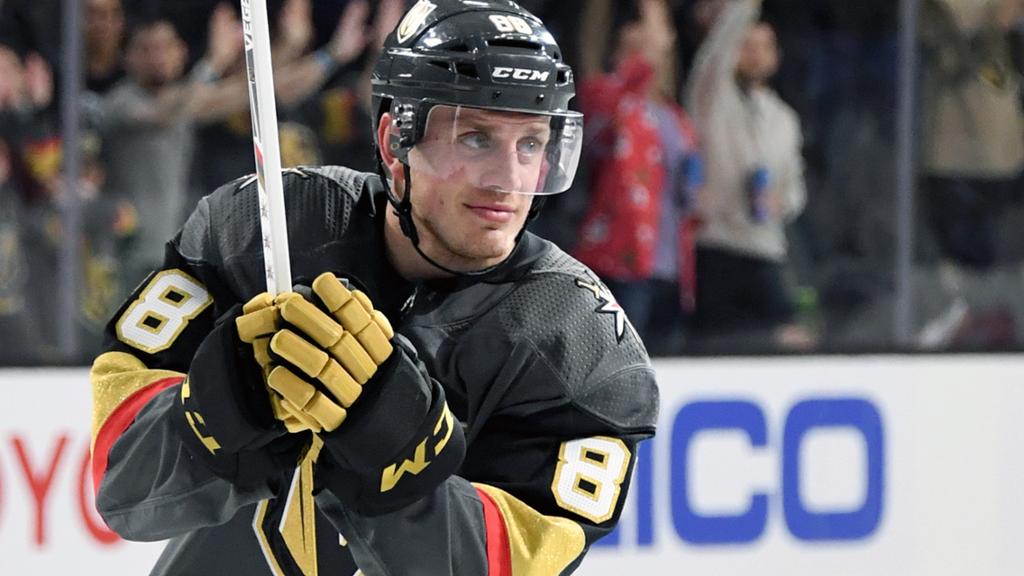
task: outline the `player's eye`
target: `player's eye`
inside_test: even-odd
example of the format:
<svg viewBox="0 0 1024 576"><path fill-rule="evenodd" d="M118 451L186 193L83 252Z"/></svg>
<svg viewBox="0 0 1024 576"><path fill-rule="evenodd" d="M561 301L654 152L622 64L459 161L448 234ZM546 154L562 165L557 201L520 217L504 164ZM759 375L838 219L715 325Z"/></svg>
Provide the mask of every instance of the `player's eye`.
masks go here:
<svg viewBox="0 0 1024 576"><path fill-rule="evenodd" d="M482 132L470 132L460 136L458 140L460 143L474 150L484 150L490 147L491 142L489 136Z"/></svg>
<svg viewBox="0 0 1024 576"><path fill-rule="evenodd" d="M546 144L537 137L528 137L520 140L517 144L517 149L520 154L532 155L540 152Z"/></svg>

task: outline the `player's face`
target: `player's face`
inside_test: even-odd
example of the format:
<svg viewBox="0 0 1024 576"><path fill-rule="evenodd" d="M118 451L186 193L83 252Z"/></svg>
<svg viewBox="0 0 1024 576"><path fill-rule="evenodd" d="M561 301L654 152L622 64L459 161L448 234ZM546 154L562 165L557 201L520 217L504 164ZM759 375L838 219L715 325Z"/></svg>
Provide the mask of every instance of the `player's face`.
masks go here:
<svg viewBox="0 0 1024 576"><path fill-rule="evenodd" d="M524 226L533 196L545 174L545 148L551 134L549 118L542 116L439 106L432 110L422 141L409 152L409 163L412 179L412 197L413 217L428 255L456 269L467 271L485 268L501 262L511 253L517 236Z"/></svg>

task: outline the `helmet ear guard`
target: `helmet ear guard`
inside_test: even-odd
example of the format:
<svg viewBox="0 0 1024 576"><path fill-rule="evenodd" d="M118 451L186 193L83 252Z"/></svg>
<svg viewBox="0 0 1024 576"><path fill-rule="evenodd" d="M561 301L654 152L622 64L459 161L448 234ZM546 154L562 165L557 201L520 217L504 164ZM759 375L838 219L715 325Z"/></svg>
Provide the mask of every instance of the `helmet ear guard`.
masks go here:
<svg viewBox="0 0 1024 576"><path fill-rule="evenodd" d="M425 119L420 120L421 114L417 114L417 106L394 99L391 106L392 125L399 130L390 132L388 138L388 146L390 153L401 160L403 164L407 164L408 153L419 139L423 129L420 124L425 123Z"/></svg>

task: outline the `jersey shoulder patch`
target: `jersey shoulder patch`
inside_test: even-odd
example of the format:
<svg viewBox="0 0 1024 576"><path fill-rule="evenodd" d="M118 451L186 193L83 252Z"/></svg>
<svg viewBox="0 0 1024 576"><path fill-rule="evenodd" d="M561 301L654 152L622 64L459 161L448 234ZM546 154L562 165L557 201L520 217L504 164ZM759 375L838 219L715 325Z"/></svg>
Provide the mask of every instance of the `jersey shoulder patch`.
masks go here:
<svg viewBox="0 0 1024 576"><path fill-rule="evenodd" d="M617 342L621 343L627 332L631 330L636 337L635 330L627 319L624 311L608 288L601 283L593 279L575 278L575 285L579 288L584 289L593 295L597 304L594 312L611 316L612 328Z"/></svg>
<svg viewBox="0 0 1024 576"><path fill-rule="evenodd" d="M638 336L615 297L594 272L580 262L549 242L547 249L524 282L537 284L536 289L540 294L549 293L557 299L556 313L570 317L580 317L568 327L575 327L578 332L597 331L591 337L594 342L614 343L628 347L638 344L642 347Z"/></svg>
<svg viewBox="0 0 1024 576"><path fill-rule="evenodd" d="M653 428L658 408L658 394L654 372L645 348L612 294L589 269L553 246L551 251L539 261L534 269L502 303L500 315L504 328L514 341L528 341L566 388L563 392L579 407L623 429L640 429Z"/></svg>

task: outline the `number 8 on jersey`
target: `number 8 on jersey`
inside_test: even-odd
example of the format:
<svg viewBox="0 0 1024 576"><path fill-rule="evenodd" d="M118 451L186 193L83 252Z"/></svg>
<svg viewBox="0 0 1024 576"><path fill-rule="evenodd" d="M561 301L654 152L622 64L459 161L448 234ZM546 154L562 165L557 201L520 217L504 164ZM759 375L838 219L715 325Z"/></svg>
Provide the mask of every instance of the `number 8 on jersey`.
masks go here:
<svg viewBox="0 0 1024 576"><path fill-rule="evenodd" d="M188 322L197 316L213 302L209 293L196 279L177 269L163 271L155 275L117 322L116 331L119 340L142 351L153 354L169 348L185 328Z"/></svg>
<svg viewBox="0 0 1024 576"><path fill-rule="evenodd" d="M560 451L559 460L551 487L557 503L563 508L599 524L613 517L621 487L629 467L630 453L624 442L615 438L599 436L564 442Z"/></svg>

